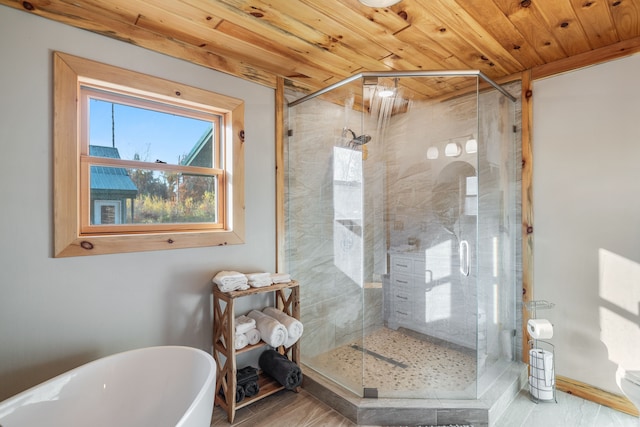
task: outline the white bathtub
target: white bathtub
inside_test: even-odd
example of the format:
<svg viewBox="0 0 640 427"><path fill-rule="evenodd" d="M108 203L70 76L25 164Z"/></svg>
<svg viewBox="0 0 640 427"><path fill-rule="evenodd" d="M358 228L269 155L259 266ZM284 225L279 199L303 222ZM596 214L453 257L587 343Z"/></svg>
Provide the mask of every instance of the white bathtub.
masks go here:
<svg viewBox="0 0 640 427"><path fill-rule="evenodd" d="M210 427L213 407L216 369L214 359L207 353L196 348L173 346L146 348L124 352L103 358L76 368L21 393L0 403L0 427L33 427L37 426L58 427L175 427Z"/></svg>

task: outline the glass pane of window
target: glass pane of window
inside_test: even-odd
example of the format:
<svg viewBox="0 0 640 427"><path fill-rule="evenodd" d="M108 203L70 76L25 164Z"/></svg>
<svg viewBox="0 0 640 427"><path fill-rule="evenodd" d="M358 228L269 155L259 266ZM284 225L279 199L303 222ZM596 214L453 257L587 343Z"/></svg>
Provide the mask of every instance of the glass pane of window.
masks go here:
<svg viewBox="0 0 640 427"><path fill-rule="evenodd" d="M94 98L89 99L89 144L93 147L104 147L104 149L95 148L90 151L91 156L118 158L151 162L158 162L177 165L188 165L206 167L214 167L214 127L211 121L117 103Z"/></svg>
<svg viewBox="0 0 640 427"><path fill-rule="evenodd" d="M108 224L149 224L172 223L217 223L218 219L216 214L217 196L217 177L139 169L99 166L90 166L91 225Z"/></svg>
<svg viewBox="0 0 640 427"><path fill-rule="evenodd" d="M104 200L97 200L95 203L95 216L94 216L96 224L120 224L122 220L120 207L121 207L120 201Z"/></svg>

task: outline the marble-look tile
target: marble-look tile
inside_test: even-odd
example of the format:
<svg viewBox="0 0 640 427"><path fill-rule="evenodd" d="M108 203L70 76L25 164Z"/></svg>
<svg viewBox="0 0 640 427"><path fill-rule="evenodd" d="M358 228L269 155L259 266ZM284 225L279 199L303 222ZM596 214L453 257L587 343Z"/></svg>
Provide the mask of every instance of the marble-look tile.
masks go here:
<svg viewBox="0 0 640 427"><path fill-rule="evenodd" d="M593 425L598 427L602 426L611 427L640 427L640 418L600 405L600 409L594 421Z"/></svg>
<svg viewBox="0 0 640 427"><path fill-rule="evenodd" d="M387 407L389 408L369 409L360 411L358 419L359 424L373 425L396 426L400 421L404 425L434 425L438 424L438 409L411 408L407 408Z"/></svg>
<svg viewBox="0 0 640 427"><path fill-rule="evenodd" d="M557 393L557 399L558 403L552 402L542 402L535 404L536 406L524 423L522 427L547 426L592 426L599 409L598 405L590 405L587 401L565 393Z"/></svg>
<svg viewBox="0 0 640 427"><path fill-rule="evenodd" d="M488 417L486 409L441 409L437 411L437 425L445 426L448 425L454 425L460 423L460 420L465 420L464 422L475 427L488 427Z"/></svg>
<svg viewBox="0 0 640 427"><path fill-rule="evenodd" d="M528 392L522 389L495 423L495 427L521 427L527 418L535 408L535 404L528 397Z"/></svg>
<svg viewBox="0 0 640 427"><path fill-rule="evenodd" d="M537 427L541 426L548 427L636 427L640 426L640 419L635 417L563 392L557 391L557 402L541 402L536 404L531 400L527 391L523 389L509 406L502 416L495 422L495 427Z"/></svg>

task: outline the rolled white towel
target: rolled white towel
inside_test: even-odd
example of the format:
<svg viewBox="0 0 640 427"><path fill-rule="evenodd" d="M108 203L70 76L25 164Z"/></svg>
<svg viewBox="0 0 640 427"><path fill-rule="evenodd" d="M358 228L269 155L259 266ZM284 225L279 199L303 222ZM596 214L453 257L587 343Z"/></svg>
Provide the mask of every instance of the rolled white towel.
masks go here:
<svg viewBox="0 0 640 427"><path fill-rule="evenodd" d="M239 350L247 346L249 342L248 343L248 339L246 335L242 333L236 333L235 335L235 339L234 346L236 350Z"/></svg>
<svg viewBox="0 0 640 427"><path fill-rule="evenodd" d="M291 278L289 274L285 273L274 273L272 274L271 275L271 279L273 283L287 283L291 281Z"/></svg>
<svg viewBox="0 0 640 427"><path fill-rule="evenodd" d="M255 320L244 315L235 318L235 330L236 334L246 333L250 330L255 328L256 324Z"/></svg>
<svg viewBox="0 0 640 427"><path fill-rule="evenodd" d="M228 292L236 290L242 290L249 289L248 281L245 275L241 273L234 271L221 271L216 274L212 280L218 287L222 292Z"/></svg>
<svg viewBox="0 0 640 427"><path fill-rule="evenodd" d="M259 331L257 328L253 328L243 334L247 337L249 345L254 345L259 343L261 339L261 336Z"/></svg>
<svg viewBox="0 0 640 427"><path fill-rule="evenodd" d="M263 309L263 313L275 319L285 326L286 330L287 328L288 337L285 343L285 347L290 347L299 340L303 333L303 324L298 320L288 315L282 311L276 308L272 307L268 307Z"/></svg>
<svg viewBox="0 0 640 427"><path fill-rule="evenodd" d="M259 330L262 340L272 347L278 347L282 345L287 341L288 335L287 328L275 319L257 310L252 310L246 315L256 321L256 328Z"/></svg>

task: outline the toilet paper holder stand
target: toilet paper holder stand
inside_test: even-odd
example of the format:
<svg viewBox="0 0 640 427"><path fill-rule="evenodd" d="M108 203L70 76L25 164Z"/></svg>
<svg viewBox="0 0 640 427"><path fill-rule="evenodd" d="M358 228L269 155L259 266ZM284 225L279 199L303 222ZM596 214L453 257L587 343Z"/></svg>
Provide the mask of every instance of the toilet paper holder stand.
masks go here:
<svg viewBox="0 0 640 427"><path fill-rule="evenodd" d="M529 355L528 377L529 379L529 392L531 400L535 403L544 402L553 402L557 403L556 392L555 369L555 352L553 344L540 339L531 339L528 341L530 350ZM525 303L527 310L532 314L531 318L537 318L537 310L552 309L556 304L543 300L529 301ZM532 361L532 355L534 356Z"/></svg>

